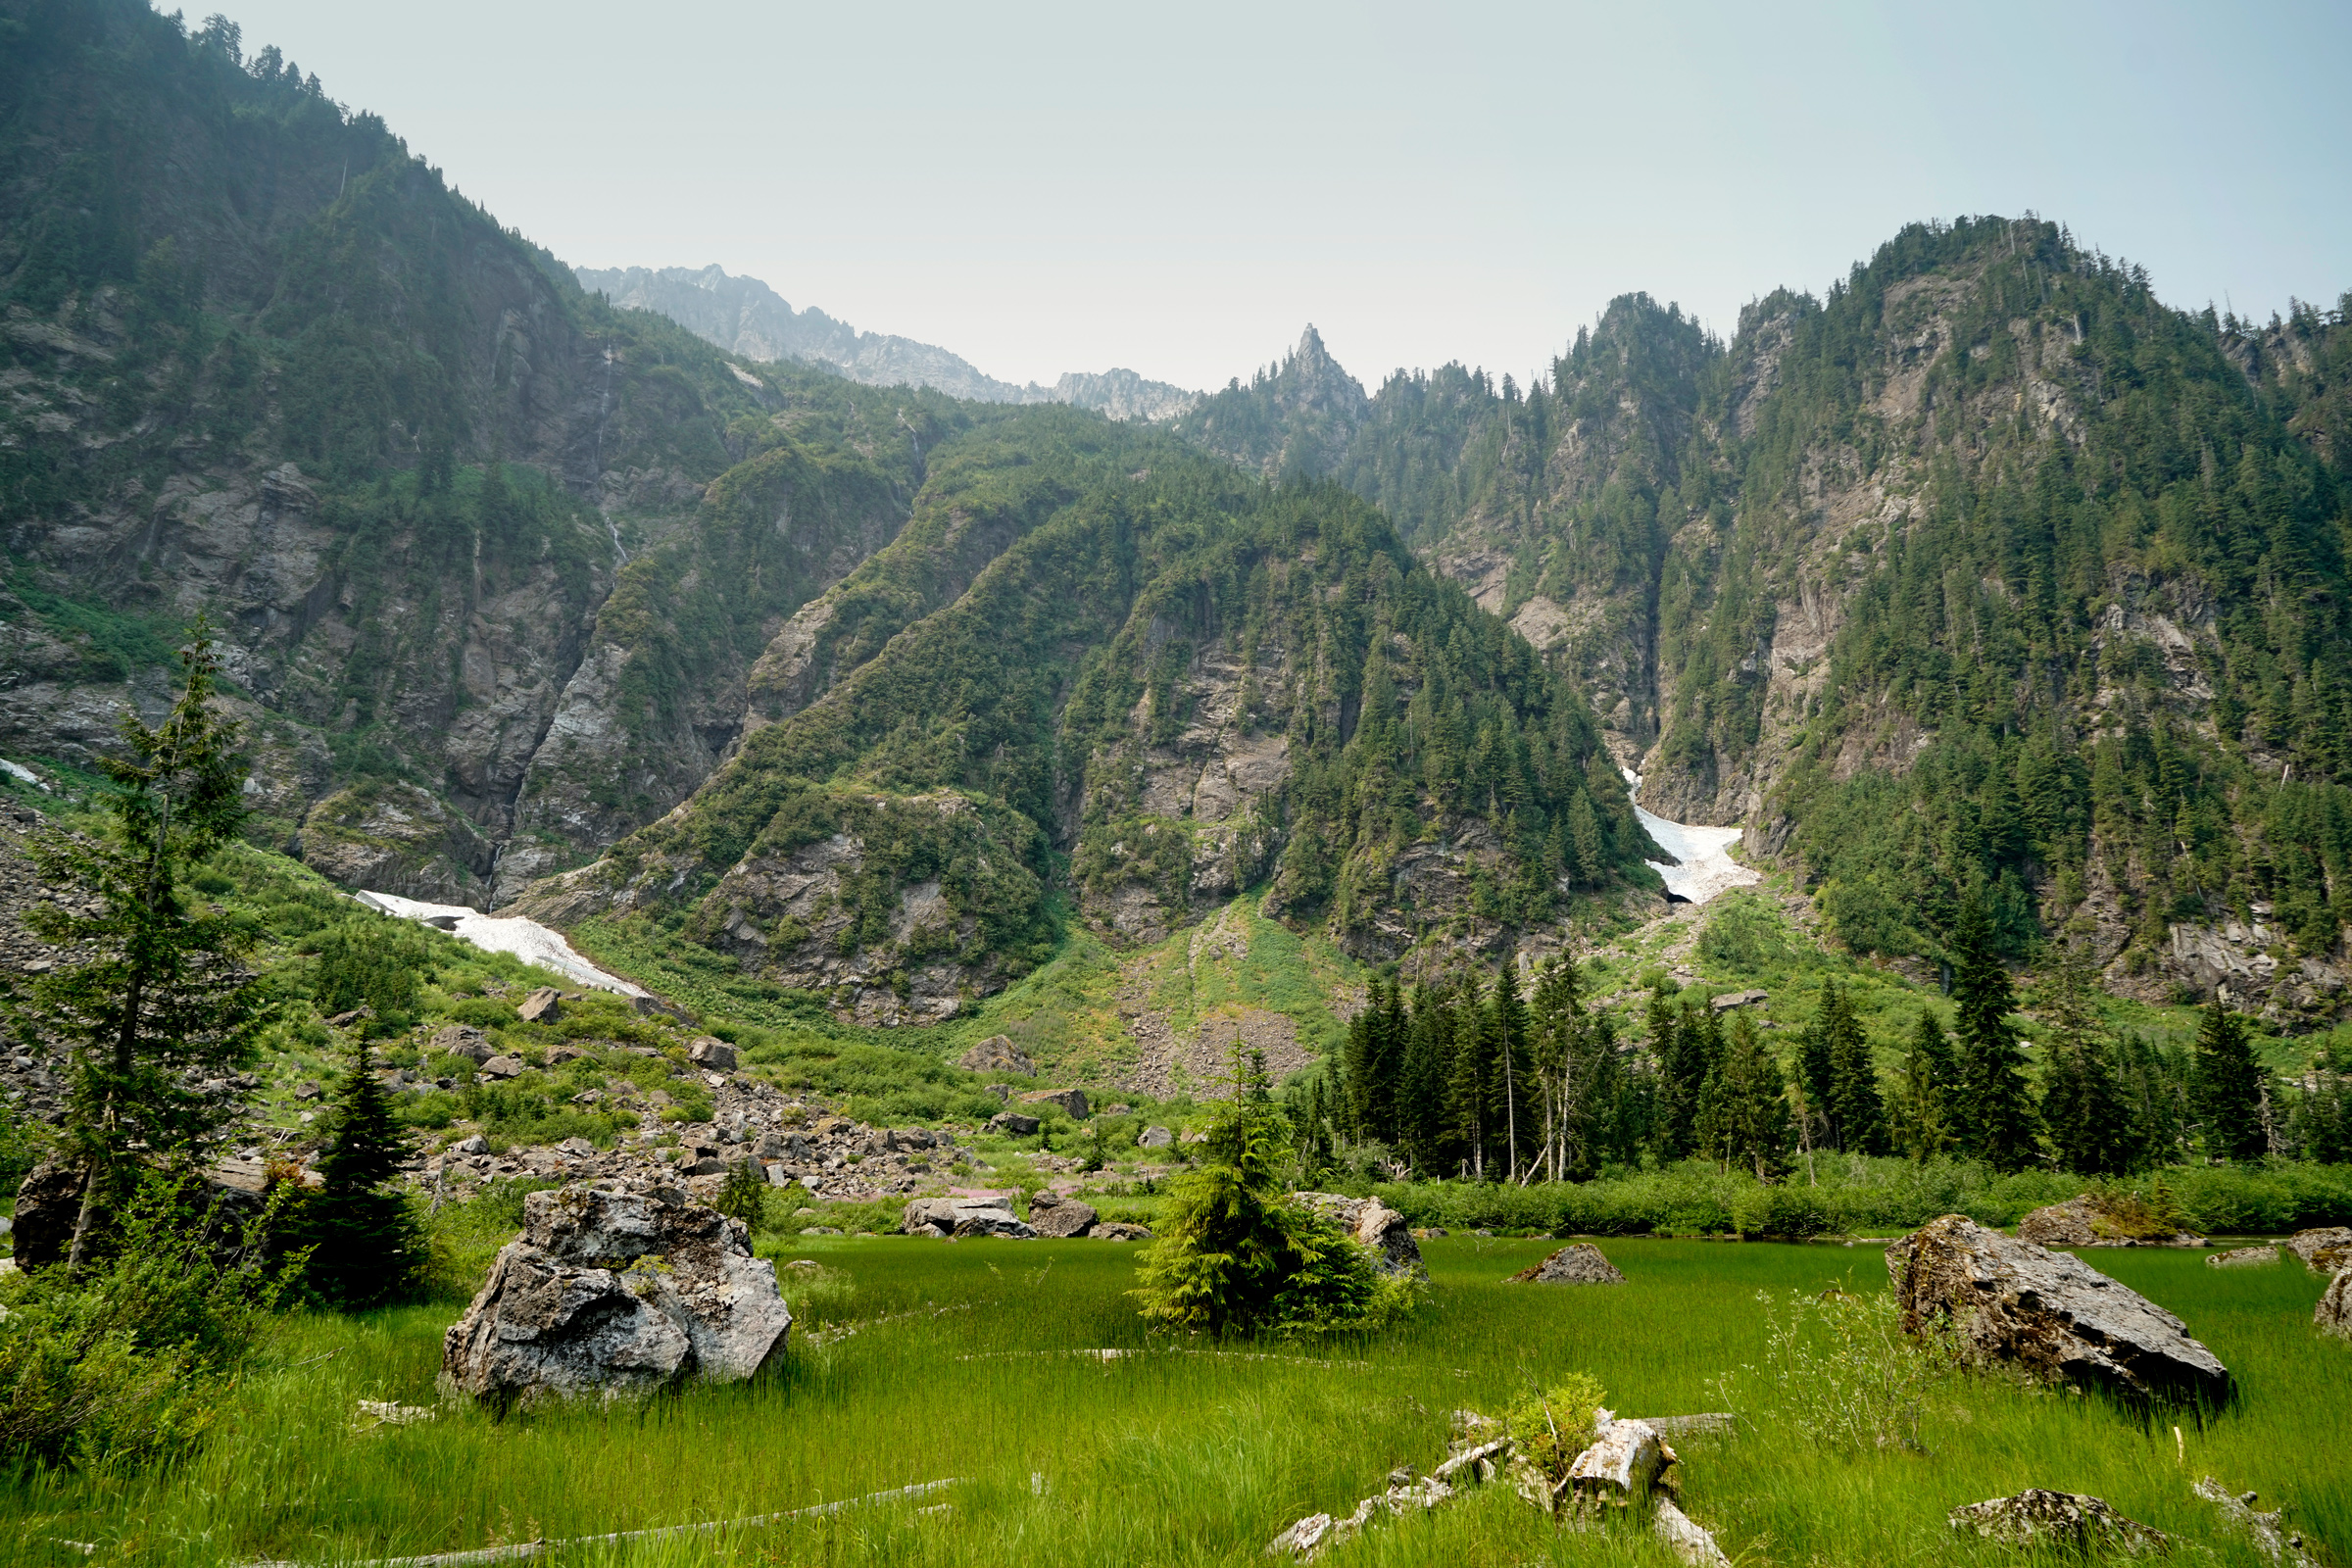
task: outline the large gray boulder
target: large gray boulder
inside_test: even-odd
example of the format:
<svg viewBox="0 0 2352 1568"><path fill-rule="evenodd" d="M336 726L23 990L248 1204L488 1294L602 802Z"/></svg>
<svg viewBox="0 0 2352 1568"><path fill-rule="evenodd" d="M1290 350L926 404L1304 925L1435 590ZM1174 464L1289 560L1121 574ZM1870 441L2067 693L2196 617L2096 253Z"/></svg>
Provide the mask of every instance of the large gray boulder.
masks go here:
<svg viewBox="0 0 2352 1568"><path fill-rule="evenodd" d="M2093 1194L2085 1193L2072 1200L2029 1212L2018 1222L2017 1238L2044 1248L2121 1248L2143 1247L2199 1248L2207 1245L2206 1239L2191 1233L2144 1226L2134 1227L2106 1212Z"/></svg>
<svg viewBox="0 0 2352 1568"><path fill-rule="evenodd" d="M1098 1211L1091 1205L1080 1200L1042 1191L1029 1198L1029 1223L1038 1237L1059 1239L1087 1237L1099 1218Z"/></svg>
<svg viewBox="0 0 2352 1568"><path fill-rule="evenodd" d="M1027 1239L1040 1234L1013 1214L1003 1199L931 1198L911 1200L903 1208L901 1231L906 1235L945 1238L993 1235Z"/></svg>
<svg viewBox="0 0 2352 1568"><path fill-rule="evenodd" d="M2340 1269L2352 1265L2352 1227L2328 1227L2299 1231L2284 1244L2312 1272L2330 1276Z"/></svg>
<svg viewBox="0 0 2352 1568"><path fill-rule="evenodd" d="M1511 1281L1570 1285L1626 1283L1623 1274L1591 1243L1579 1243L1560 1249L1536 1265L1513 1276Z"/></svg>
<svg viewBox="0 0 2352 1568"><path fill-rule="evenodd" d="M1905 1330L1917 1334L1938 1319L1950 1322L1969 1359L2016 1365L2034 1375L2136 1397L2198 1398L2218 1405L2232 1397L2231 1375L2209 1348L2188 1334L2182 1321L2073 1256L2005 1236L1955 1213L1939 1218L1888 1247L1886 1263Z"/></svg>
<svg viewBox="0 0 2352 1568"><path fill-rule="evenodd" d="M1952 1530L2016 1548L2056 1548L2082 1556L2116 1553L2132 1556L2169 1554L2172 1544L2166 1535L2124 1515L2097 1496L2040 1489L2030 1489L2019 1494L1951 1509L1946 1519Z"/></svg>
<svg viewBox="0 0 2352 1568"><path fill-rule="evenodd" d="M1377 1198L1360 1199L1316 1192L1298 1192L1292 1199L1325 1217L1341 1223L1358 1244L1372 1250L1382 1271L1392 1275L1426 1273L1426 1267L1409 1225L1401 1214L1385 1206Z"/></svg>
<svg viewBox="0 0 2352 1568"><path fill-rule="evenodd" d="M2347 1266L2336 1273L2315 1308L2315 1324L2325 1332L2352 1340L2352 1266Z"/></svg>
<svg viewBox="0 0 2352 1568"><path fill-rule="evenodd" d="M587 1396L611 1398L651 1393L690 1379L724 1383L749 1378L784 1344L792 1320L769 1261L752 1256L745 1226L665 1187L644 1194L580 1183L526 1197L524 1231L499 1253L486 1282L465 1314L445 1335L442 1385L502 1408Z"/></svg>

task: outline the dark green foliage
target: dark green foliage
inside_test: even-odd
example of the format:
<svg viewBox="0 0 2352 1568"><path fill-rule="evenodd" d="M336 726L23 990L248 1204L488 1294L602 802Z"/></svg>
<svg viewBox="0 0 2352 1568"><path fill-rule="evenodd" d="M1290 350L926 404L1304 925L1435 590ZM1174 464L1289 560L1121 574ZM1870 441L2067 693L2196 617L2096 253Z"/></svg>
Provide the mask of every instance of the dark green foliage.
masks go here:
<svg viewBox="0 0 2352 1568"><path fill-rule="evenodd" d="M251 1265L253 1250L235 1245L220 1214L206 1209L200 1182L176 1184L150 1175L137 1184L115 1216L117 1245L105 1259L74 1272L64 1266L0 1276L0 1461L9 1464L106 1464L122 1467L170 1461L194 1447L215 1425L235 1375L250 1355L277 1293L274 1284Z"/></svg>
<svg viewBox="0 0 2352 1568"><path fill-rule="evenodd" d="M326 1149L318 1163L321 1187L294 1202L280 1226L279 1245L289 1252L306 1252L304 1281L322 1299L346 1309L361 1309L412 1298L421 1282L425 1259L421 1236L408 1200L392 1186L408 1145L364 1043L357 1051L337 1092Z"/></svg>
<svg viewBox="0 0 2352 1568"><path fill-rule="evenodd" d="M2047 1011L2051 1027L2045 1048L2043 1122L2059 1166L2087 1175L2118 1176L2139 1168L2147 1159L2147 1135L2128 1099L2116 1064L2114 1045L2090 1010L2095 985L2088 955L2078 950L2060 956Z"/></svg>
<svg viewBox="0 0 2352 1568"><path fill-rule="evenodd" d="M1831 1144L1842 1152L1872 1154L1887 1153L1886 1115L1868 1041L1844 990L1833 983L1822 988L1819 1017L1806 1031L1801 1048L1805 1084L1811 1107L1827 1118Z"/></svg>
<svg viewBox="0 0 2352 1568"><path fill-rule="evenodd" d="M2329 1043L2315 1054L2309 1088L2299 1102L2293 1122L2293 1134L2305 1157L2328 1163L2352 1163L2352 1073L2348 1073L2341 1041Z"/></svg>
<svg viewBox="0 0 2352 1568"><path fill-rule="evenodd" d="M114 791L105 798L110 832L96 840L51 833L27 847L45 882L91 899L94 913L47 902L32 906L25 922L42 939L91 955L33 979L18 1014L19 1026L65 1049L71 1084L60 1151L84 1171L85 1196L73 1246L73 1263L82 1265L109 1204L126 1199L140 1163L188 1154L224 1121L229 1102L201 1091L201 1079L229 1071L249 1058L272 1008L262 985L241 964L255 935L243 923L191 902L181 879L236 834L243 815L237 727L208 706L218 662L201 623L181 656L185 675L178 699L161 726L151 728L126 709L120 721L123 755L101 760Z"/></svg>
<svg viewBox="0 0 2352 1568"><path fill-rule="evenodd" d="M741 1221L750 1229L758 1229L762 1221L769 1183L759 1161L745 1156L729 1164L725 1181L713 1205L719 1212Z"/></svg>
<svg viewBox="0 0 2352 1568"><path fill-rule="evenodd" d="M2219 1160L2258 1159L2270 1152L2265 1116L2264 1074L2241 1017L2217 998L2206 1007L2196 1046L2195 1103L2207 1157Z"/></svg>
<svg viewBox="0 0 2352 1568"><path fill-rule="evenodd" d="M1699 1150L1727 1169L1746 1170L1761 1182L1777 1175L1792 1139L1785 1079L1744 1009L1736 1013L1700 1094L1694 1131Z"/></svg>
<svg viewBox="0 0 2352 1568"><path fill-rule="evenodd" d="M1722 1055L1721 1021L1711 1009L1676 1008L1666 991L1660 989L1648 1007L1649 1043L1658 1073L1657 1100L1652 1138L1660 1159L1680 1159L1701 1152L1699 1121L1707 1085Z"/></svg>
<svg viewBox="0 0 2352 1568"><path fill-rule="evenodd" d="M318 934L313 1003L321 1014L332 1016L365 1006L373 1009L380 1021L402 1028L416 1004L419 970L429 974L429 949L414 935L414 926L385 917L352 920Z"/></svg>
<svg viewBox="0 0 2352 1568"><path fill-rule="evenodd" d="M1950 1110L1958 1149L2004 1171L2022 1169L2036 1157L2035 1117L2027 1080L2020 1028L2011 1020L2017 1006L2009 975L1995 950L1992 933L1981 900L1972 897L1961 907L1954 944L1952 992L1957 1015L1958 1058Z"/></svg>
<svg viewBox="0 0 2352 1568"><path fill-rule="evenodd" d="M1913 1036L1898 1096L1891 1108L1893 1139L1905 1154L1920 1162L1956 1147L1959 1135L1955 1123L1959 1086L1958 1063L1939 1020L1932 1008L1922 1008Z"/></svg>

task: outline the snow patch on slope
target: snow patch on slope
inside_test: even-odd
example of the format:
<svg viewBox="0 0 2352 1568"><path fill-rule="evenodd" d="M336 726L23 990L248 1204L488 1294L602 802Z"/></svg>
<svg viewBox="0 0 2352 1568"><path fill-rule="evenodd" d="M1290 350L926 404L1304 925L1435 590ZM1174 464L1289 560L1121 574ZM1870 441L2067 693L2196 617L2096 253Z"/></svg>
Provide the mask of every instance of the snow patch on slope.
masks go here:
<svg viewBox="0 0 2352 1568"><path fill-rule="evenodd" d="M581 985L633 997L650 996L644 989L600 969L573 949L562 933L526 917L492 917L466 906L442 906L366 890L357 895L359 903L390 915L432 925L485 951L508 954L563 975Z"/></svg>
<svg viewBox="0 0 2352 1568"><path fill-rule="evenodd" d="M1742 829L1688 825L1667 820L1642 808L1637 800L1642 779L1631 769L1622 770L1635 795L1638 819L1658 845L1682 863L1674 865L1646 861L1663 879L1670 893L1697 906L1732 888L1758 884L1763 880L1759 871L1733 860L1728 852L1741 837Z"/></svg>

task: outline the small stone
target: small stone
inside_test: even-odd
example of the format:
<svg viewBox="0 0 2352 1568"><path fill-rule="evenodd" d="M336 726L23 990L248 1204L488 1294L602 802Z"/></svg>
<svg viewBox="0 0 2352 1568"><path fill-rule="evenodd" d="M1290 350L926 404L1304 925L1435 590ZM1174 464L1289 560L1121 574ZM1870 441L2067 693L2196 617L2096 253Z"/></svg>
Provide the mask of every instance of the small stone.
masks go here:
<svg viewBox="0 0 2352 1568"><path fill-rule="evenodd" d="M517 1009L517 1013L522 1022L551 1024L560 1020L562 1009L560 993L550 986L531 990Z"/></svg>
<svg viewBox="0 0 2352 1568"><path fill-rule="evenodd" d="M483 1135L476 1133L460 1140L449 1147L447 1152L458 1155L477 1155L487 1152L488 1145Z"/></svg>
<svg viewBox="0 0 2352 1568"><path fill-rule="evenodd" d="M1147 1126L1137 1138L1138 1148L1151 1149L1166 1149L1173 1146L1174 1136L1170 1129L1160 1126Z"/></svg>
<svg viewBox="0 0 2352 1568"><path fill-rule="evenodd" d="M1539 1263L1511 1277L1513 1282L1570 1285L1620 1285L1625 1283L1624 1276L1597 1248L1588 1243L1579 1243L1555 1250Z"/></svg>
<svg viewBox="0 0 2352 1568"><path fill-rule="evenodd" d="M304 1101L313 1101L320 1098L322 1091L320 1085L314 1081L308 1081L298 1086L293 1092L293 1099Z"/></svg>
<svg viewBox="0 0 2352 1568"><path fill-rule="evenodd" d="M491 1057L479 1065L478 1076L500 1080L511 1080L520 1075L525 1069L525 1064L518 1056L505 1054Z"/></svg>
<svg viewBox="0 0 2352 1568"><path fill-rule="evenodd" d="M2014 1547L2055 1546L2081 1554L2114 1551L2132 1556L2166 1554L2173 1544L2165 1534L2124 1516L2099 1497L2043 1489L2030 1489L2012 1496L2000 1497L1952 1509L1946 1519L1953 1530Z"/></svg>

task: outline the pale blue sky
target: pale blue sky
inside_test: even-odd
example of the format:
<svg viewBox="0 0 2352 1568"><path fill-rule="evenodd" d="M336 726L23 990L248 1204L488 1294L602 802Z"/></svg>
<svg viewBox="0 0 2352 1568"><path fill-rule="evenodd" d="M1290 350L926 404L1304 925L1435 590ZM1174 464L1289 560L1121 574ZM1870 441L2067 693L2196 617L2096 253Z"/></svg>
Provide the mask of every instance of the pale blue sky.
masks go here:
<svg viewBox="0 0 2352 1568"><path fill-rule="evenodd" d="M2034 210L2149 270L2165 299L2260 315L2352 290L2352 5L2008 4L1964 6L1190 5L499 4L499 0L410 0L400 6L233 0L249 51L274 41L341 102L375 110L470 196L566 260L596 266L719 264L861 326L938 342L1008 380L1119 365L1191 386L1217 384L1280 354L1309 318L1360 377L1455 359L1526 376L1619 292L1643 288L1729 332L1742 303L1782 283L1819 291L1911 219Z"/></svg>

